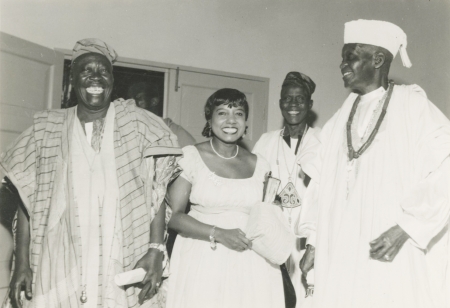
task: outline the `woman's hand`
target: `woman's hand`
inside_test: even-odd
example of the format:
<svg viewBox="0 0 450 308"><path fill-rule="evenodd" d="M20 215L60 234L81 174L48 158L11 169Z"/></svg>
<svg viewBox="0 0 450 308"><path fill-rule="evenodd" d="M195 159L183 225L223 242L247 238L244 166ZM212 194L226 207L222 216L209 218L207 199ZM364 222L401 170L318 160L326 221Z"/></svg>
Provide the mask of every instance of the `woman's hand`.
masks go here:
<svg viewBox="0 0 450 308"><path fill-rule="evenodd" d="M163 272L162 263L164 255L159 249L150 248L146 254L137 262L135 268L143 268L147 272L142 283L143 287L139 295L139 303L141 306L143 302L153 297L158 291L161 282L162 270Z"/></svg>
<svg viewBox="0 0 450 308"><path fill-rule="evenodd" d="M370 251L370 257L375 260L383 262L392 262L400 250L403 245L409 238L408 234L399 226L397 225L392 227L370 243L371 248Z"/></svg>
<svg viewBox="0 0 450 308"><path fill-rule="evenodd" d="M315 251L315 247L313 246L308 244L306 247L306 251L303 256L301 260L299 265L302 272L305 277L306 277L308 272L314 267Z"/></svg>
<svg viewBox="0 0 450 308"><path fill-rule="evenodd" d="M226 229L216 228L215 235L216 241L220 243L230 249L237 251L243 251L247 249L251 249L252 244L251 240L247 239L244 232L240 229Z"/></svg>
<svg viewBox="0 0 450 308"><path fill-rule="evenodd" d="M28 264L24 264L20 265L19 262L16 262L16 267L12 278L10 284L10 291L9 295L13 307L22 307L22 302L20 296L23 287L25 290L26 299L31 300L32 296L32 288L31 290L32 282L32 278L33 276L31 268Z"/></svg>

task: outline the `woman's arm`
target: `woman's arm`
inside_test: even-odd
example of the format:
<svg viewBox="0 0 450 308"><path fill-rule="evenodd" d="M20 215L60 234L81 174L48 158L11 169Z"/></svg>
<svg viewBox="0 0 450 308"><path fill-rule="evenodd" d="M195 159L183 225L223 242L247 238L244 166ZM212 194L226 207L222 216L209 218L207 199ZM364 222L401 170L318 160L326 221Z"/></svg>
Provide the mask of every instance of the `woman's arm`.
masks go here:
<svg viewBox="0 0 450 308"><path fill-rule="evenodd" d="M172 216L169 222L168 226L183 236L206 241L209 241L209 237L214 226L202 223L190 216L185 214L185 210L188 203L192 186L187 180L180 176L173 183L168 189L166 197L167 202L172 210ZM229 229L215 228L215 237L216 241L231 249L238 251L242 251L251 248L251 241L246 238L244 232L239 229Z"/></svg>

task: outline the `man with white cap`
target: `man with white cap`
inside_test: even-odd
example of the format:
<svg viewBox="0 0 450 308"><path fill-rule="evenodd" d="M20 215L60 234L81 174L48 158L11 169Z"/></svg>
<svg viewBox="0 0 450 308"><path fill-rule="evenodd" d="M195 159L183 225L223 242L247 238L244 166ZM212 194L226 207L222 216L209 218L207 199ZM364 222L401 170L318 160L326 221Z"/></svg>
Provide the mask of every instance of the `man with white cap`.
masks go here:
<svg viewBox="0 0 450 308"><path fill-rule="evenodd" d="M36 307L137 307L149 298L154 297L145 303L146 307L164 307L165 296L154 296L161 284L163 261L167 256L164 245L165 219L164 197L168 183L178 172L176 156L181 154L176 138L160 118L145 110L137 107L134 101L119 99L111 103L113 85L112 64L116 57L115 51L107 44L98 39L85 39L77 42L73 50L71 80L77 99L77 107L39 112L34 116L34 124L17 138L0 159L0 167L20 195L21 203L18 210L14 272L11 281L10 299L13 306ZM141 266L147 273L142 284L122 288L114 284L114 275ZM19 298L22 288L25 292L25 298Z"/></svg>
<svg viewBox="0 0 450 308"><path fill-rule="evenodd" d="M390 65L398 50L406 68L411 66L406 50L406 35L399 27L389 22L370 20L359 20L346 23L341 68L345 87L352 91L340 110L326 123L320 135L321 147L315 164L320 176L312 180L307 190L298 234L307 237L307 251L301 262L301 268L305 275L314 266L314 286L313 307L447 307L450 273L449 237L448 226L450 210L450 121L428 100L424 91L417 85L396 85L388 79Z"/></svg>

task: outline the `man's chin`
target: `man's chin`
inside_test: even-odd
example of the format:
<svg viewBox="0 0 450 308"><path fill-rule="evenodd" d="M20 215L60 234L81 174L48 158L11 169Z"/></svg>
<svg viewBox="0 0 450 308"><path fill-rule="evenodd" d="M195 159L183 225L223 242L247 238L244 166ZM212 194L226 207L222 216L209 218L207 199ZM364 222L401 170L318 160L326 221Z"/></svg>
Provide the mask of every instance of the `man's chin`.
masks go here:
<svg viewBox="0 0 450 308"><path fill-rule="evenodd" d="M108 107L111 102L110 101L106 101L90 102L84 101L82 105L86 108L92 110L100 110L106 108L104 107Z"/></svg>
<svg viewBox="0 0 450 308"><path fill-rule="evenodd" d="M101 95L95 96L88 95L82 99L85 106L92 109L101 109L109 105L110 101L111 103L110 97L106 97L103 95Z"/></svg>

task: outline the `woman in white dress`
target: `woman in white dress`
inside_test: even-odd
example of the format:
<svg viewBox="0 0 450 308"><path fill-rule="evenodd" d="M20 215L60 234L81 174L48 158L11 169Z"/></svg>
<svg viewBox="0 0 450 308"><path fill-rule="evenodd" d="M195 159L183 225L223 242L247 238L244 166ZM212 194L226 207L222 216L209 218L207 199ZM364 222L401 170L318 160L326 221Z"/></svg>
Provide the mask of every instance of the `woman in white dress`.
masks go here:
<svg viewBox="0 0 450 308"><path fill-rule="evenodd" d="M315 89L315 83L307 76L299 72L289 72L282 85L279 104L284 120L284 128L263 134L254 147L253 152L262 156L270 162L273 177L280 178L281 184L278 192L286 216L294 232L299 221L302 202L309 179L315 176L316 171L311 168L309 163L315 158L319 143L317 136L320 129L310 127L309 121L313 102L311 97ZM305 297L305 280L302 284L302 274L298 264L305 251L305 239L298 238L293 248L291 255L286 263L286 267L295 289L297 300L297 307L302 307Z"/></svg>
<svg viewBox="0 0 450 308"><path fill-rule="evenodd" d="M167 196L167 200L173 212L168 226L178 232L172 255L166 308L201 307L235 308L244 307L284 307L284 299L282 279L279 267L271 263L251 250L251 242L244 234L250 208L262 200L264 176L270 169L268 162L260 156L255 155L238 146L237 142L245 133L248 114L248 104L244 94L234 89L221 89L214 93L208 100L205 107L206 126L203 132L204 136L211 137L210 141L183 148L184 157L178 163L183 169L182 175L170 186ZM190 212L185 215L185 209L189 200L192 204Z"/></svg>

